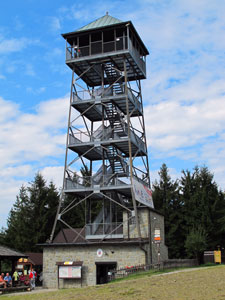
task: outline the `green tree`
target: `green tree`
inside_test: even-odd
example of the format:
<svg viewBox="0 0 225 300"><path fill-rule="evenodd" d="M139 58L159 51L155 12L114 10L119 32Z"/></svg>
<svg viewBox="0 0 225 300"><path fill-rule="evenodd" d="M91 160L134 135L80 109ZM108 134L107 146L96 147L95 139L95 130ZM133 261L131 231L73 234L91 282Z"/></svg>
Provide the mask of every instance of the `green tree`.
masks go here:
<svg viewBox="0 0 225 300"><path fill-rule="evenodd" d="M186 227L186 236L192 228L202 228L206 233L207 237L207 249L215 249L217 245L224 245L224 240L225 228L224 224L225 202L224 196L219 190L217 185L213 179L213 174L209 171L207 167L195 167L192 174L188 171L183 171L183 175L181 178L181 187L183 200L184 204L184 208Z"/></svg>
<svg viewBox="0 0 225 300"><path fill-rule="evenodd" d="M198 264L200 264L202 260L201 260L204 250L208 249L207 248L207 236L205 231L202 227L196 228L198 229L193 228L188 235L185 242L185 246L188 256L192 258L196 258L198 262Z"/></svg>
<svg viewBox="0 0 225 300"><path fill-rule="evenodd" d="M16 249L23 251L36 251L41 249L36 245L39 243L44 243L50 235L54 220L59 199L58 191L52 182L47 186L45 181L41 174L37 173L33 182L30 183L28 187L22 186L17 197L16 201L11 210L7 222L8 227L4 233L4 244Z"/></svg>
<svg viewBox="0 0 225 300"><path fill-rule="evenodd" d="M166 164L163 164L159 172L159 182L156 181L153 185L153 198L155 209L162 213L164 215L165 225L165 241L168 248L170 258L175 258L184 257L185 253L184 245L185 237L184 231L184 227L183 206L182 199L179 192L179 184L178 180L172 181Z"/></svg>

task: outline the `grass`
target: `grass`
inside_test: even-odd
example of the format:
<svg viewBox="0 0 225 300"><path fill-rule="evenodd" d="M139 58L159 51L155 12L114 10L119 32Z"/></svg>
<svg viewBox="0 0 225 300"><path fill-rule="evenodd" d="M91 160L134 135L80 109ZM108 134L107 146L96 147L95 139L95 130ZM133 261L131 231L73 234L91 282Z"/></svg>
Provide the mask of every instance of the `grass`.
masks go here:
<svg viewBox="0 0 225 300"><path fill-rule="evenodd" d="M215 267L183 270L179 272L168 274L165 271L157 276L152 276L153 274L148 272L144 274L136 274L137 277L133 277L129 276L129 280L124 280L115 282L105 285L93 287L70 289L64 289L53 292L48 292L37 294L29 293L16 296L10 295L4 295L0 296L0 300L73 300L145 300L225 300L225 266L213 266Z"/></svg>
<svg viewBox="0 0 225 300"><path fill-rule="evenodd" d="M137 279L143 277L147 276L148 277L155 275L158 275L166 273L170 273L176 271L180 271L186 269L184 270L191 268L189 269L193 269L201 267L215 267L220 265L216 265L213 263L208 263L200 266L188 267L180 267L168 269L164 269L159 270L155 269L155 270L152 269L148 271L141 271L137 273L131 274L127 277L124 277L113 280L112 283L116 282L120 282L120 281Z"/></svg>
<svg viewBox="0 0 225 300"><path fill-rule="evenodd" d="M142 271L135 273L128 275L130 276L118 278L111 281L111 283L114 283L123 281L132 280L144 277L149 277L154 275L165 274L163 273L168 273L179 270L185 269L187 268L172 268L174 269L157 270Z"/></svg>

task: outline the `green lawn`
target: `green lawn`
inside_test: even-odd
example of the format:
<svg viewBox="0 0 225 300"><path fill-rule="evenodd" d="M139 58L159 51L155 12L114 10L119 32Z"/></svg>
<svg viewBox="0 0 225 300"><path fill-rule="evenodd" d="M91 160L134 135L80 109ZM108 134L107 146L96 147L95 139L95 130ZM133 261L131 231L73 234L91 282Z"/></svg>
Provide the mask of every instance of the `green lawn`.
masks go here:
<svg viewBox="0 0 225 300"><path fill-rule="evenodd" d="M0 296L1 300L7 299L18 300L51 300L102 300L133 300L187 300L225 300L225 266L218 266L214 267L189 270L188 271L184 270L178 273L165 273L154 276L150 273L143 275L139 275L135 278L129 278L129 280L124 280L100 286L61 290L54 292L49 292L37 294L29 293L17 296L9 295L4 295Z"/></svg>

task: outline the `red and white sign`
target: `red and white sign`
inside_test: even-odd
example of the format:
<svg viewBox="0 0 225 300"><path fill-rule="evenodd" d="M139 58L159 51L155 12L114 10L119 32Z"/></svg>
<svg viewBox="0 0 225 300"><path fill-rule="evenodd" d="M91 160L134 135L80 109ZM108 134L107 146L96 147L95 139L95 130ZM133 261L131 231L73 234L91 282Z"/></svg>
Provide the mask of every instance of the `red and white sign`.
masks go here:
<svg viewBox="0 0 225 300"><path fill-rule="evenodd" d="M102 257L103 255L103 250L102 249L98 249L97 251L97 255L98 257Z"/></svg>
<svg viewBox="0 0 225 300"><path fill-rule="evenodd" d="M154 240L156 243L160 243L161 239L160 233L160 229L155 229L154 234Z"/></svg>
<svg viewBox="0 0 225 300"><path fill-rule="evenodd" d="M149 207L154 208L154 206L152 196L152 192L148 187L143 184L142 184L138 181L134 179L133 180L133 187L135 198L137 201Z"/></svg>

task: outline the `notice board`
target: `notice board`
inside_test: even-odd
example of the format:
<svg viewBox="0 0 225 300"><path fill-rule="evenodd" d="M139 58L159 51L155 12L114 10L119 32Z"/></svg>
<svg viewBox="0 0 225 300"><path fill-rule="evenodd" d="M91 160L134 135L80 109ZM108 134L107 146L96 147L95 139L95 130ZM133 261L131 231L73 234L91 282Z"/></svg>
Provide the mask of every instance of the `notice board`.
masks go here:
<svg viewBox="0 0 225 300"><path fill-rule="evenodd" d="M59 266L59 278L81 278L81 266Z"/></svg>

